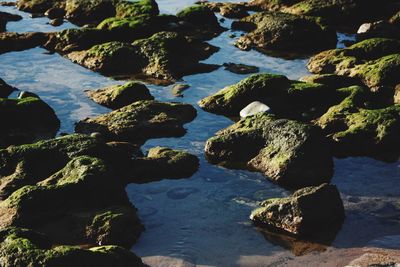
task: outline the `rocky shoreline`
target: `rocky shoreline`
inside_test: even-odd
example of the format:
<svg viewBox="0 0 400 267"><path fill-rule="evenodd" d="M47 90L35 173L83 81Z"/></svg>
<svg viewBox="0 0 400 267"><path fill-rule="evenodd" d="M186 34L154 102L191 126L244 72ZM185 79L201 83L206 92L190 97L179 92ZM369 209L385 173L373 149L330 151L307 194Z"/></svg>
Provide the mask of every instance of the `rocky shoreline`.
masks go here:
<svg viewBox="0 0 400 267"><path fill-rule="evenodd" d="M155 84L171 84L190 74L214 71L221 66L202 62L220 49L205 42L225 31L213 12L236 19L231 28L245 32L234 45L243 50L254 49L266 54L289 54L294 57L314 53L307 66L314 75L295 81L281 75L265 73L255 74L200 101L199 106L206 111L237 119L245 108L255 103L243 118L206 141L205 152L209 163L260 172L273 182L295 192L288 198L264 200L250 217L258 226L298 238L309 238L321 224L324 230L338 229L345 219L343 203L335 185L329 184L334 170L333 157L366 156L389 162L398 162L400 147L400 109L398 95L400 71L400 42L396 30L375 30L375 25L361 26L357 43L336 50L336 31L345 28L357 28L365 19L374 1L327 1L324 5L317 1L251 1L247 3L201 3L185 9L175 15L160 15L156 1L144 0L137 2L96 0L88 4L84 1L62 0L43 1L19 0L16 6L21 10L53 19L65 19L84 27L52 33L0 33L0 54L41 46L89 69L108 76L126 79L136 79ZM3 266L69 266L87 262L100 266L143 266L141 260L129 250L144 229L135 208L128 200L124 187L128 184L189 177L197 171L200 159L186 152L160 147L152 148L145 157L140 148L148 139L183 136L187 132L183 126L196 118L196 109L188 104L156 101L144 84L133 82L87 92L88 96L97 103L114 110L109 113L76 122L75 133L55 138L61 123L52 108L36 95L28 92L21 92L18 98L7 98L17 89L0 80L0 113L6 125L0 132L0 260ZM375 20L384 20L387 27L397 27L397 1L389 1L373 12ZM1 12L0 23L5 31L8 21L18 21L20 17ZM373 264L376 258L360 259Z"/></svg>

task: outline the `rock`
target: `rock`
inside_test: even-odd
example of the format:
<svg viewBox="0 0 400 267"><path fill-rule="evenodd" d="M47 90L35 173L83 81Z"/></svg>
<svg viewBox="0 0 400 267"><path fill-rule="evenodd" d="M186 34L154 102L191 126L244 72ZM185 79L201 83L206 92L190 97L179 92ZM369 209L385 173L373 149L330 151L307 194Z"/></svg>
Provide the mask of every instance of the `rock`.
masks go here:
<svg viewBox="0 0 400 267"><path fill-rule="evenodd" d="M20 228L7 228L0 230L0 261L4 267L40 266L46 267L59 266L81 266L85 263L89 263L101 267L111 266L132 267L140 267L144 266L140 258L128 250L117 246L106 246L94 247L86 250L75 246L61 246L57 244L52 244L47 237L34 231Z"/></svg>
<svg viewBox="0 0 400 267"><path fill-rule="evenodd" d="M92 70L100 72L107 75L130 75L134 74L172 82L180 78L185 75L201 72L208 72L215 69L216 65L209 65L198 62L207 58L218 49L205 43L194 41L189 41L182 36L172 32L160 32L147 39L137 40L131 44L119 42L112 42L99 45L93 47L87 51L73 52L67 55L69 59Z"/></svg>
<svg viewBox="0 0 400 267"><path fill-rule="evenodd" d="M364 252L364 254L350 262L347 266L350 267L396 267L398 266L400 261L400 257L397 252L396 249L392 250L374 249L370 249Z"/></svg>
<svg viewBox="0 0 400 267"><path fill-rule="evenodd" d="M20 99L14 99L0 98L0 116L2 119L2 126L0 130L0 148L10 145L29 143L42 139L53 138L57 132L60 126L60 122L57 117L52 108L43 101L37 97L27 97Z"/></svg>
<svg viewBox="0 0 400 267"><path fill-rule="evenodd" d="M18 21L22 19L22 17L18 15L12 14L5 12L1 12L0 10L0 32L2 32L6 31L6 24L10 21Z"/></svg>
<svg viewBox="0 0 400 267"><path fill-rule="evenodd" d="M332 73L361 79L364 83L374 91L383 86L387 86L392 87L400 83L400 77L398 74L400 70L400 41L391 39L373 38L357 43L347 48L341 49L337 49L325 51L311 58L308 64L308 68L311 72L321 74L328 74Z"/></svg>
<svg viewBox="0 0 400 267"><path fill-rule="evenodd" d="M56 27L60 26L64 23L63 19L54 19L50 21L49 24L50 25Z"/></svg>
<svg viewBox="0 0 400 267"><path fill-rule="evenodd" d="M228 63L224 63L223 65L225 68L225 70L227 70L233 73L240 74L246 74L255 73L259 72L259 68L254 66L251 66L243 64Z"/></svg>
<svg viewBox="0 0 400 267"><path fill-rule="evenodd" d="M65 0L65 18L72 22L81 26L87 24L96 24L109 17L113 17L116 13L115 3L119 1L95 0L88 1L72 0Z"/></svg>
<svg viewBox="0 0 400 267"><path fill-rule="evenodd" d="M258 101L254 101L248 105L243 109L240 112L240 117L243 118L255 115L259 113L270 113L270 108L266 105Z"/></svg>
<svg viewBox="0 0 400 267"><path fill-rule="evenodd" d="M1 1L0 4L0 6L6 6L11 7L16 5L16 3L14 2Z"/></svg>
<svg viewBox="0 0 400 267"><path fill-rule="evenodd" d="M311 83L323 84L331 88L340 88L349 87L355 85L363 85L362 81L359 79L355 77L351 77L333 74L317 74L313 75L307 76L301 78L300 81Z"/></svg>
<svg viewBox="0 0 400 267"><path fill-rule="evenodd" d="M22 33L6 32L4 33L0 33L0 54L13 51L20 51L30 49L44 44L47 40L49 34L36 32L30 33Z"/></svg>
<svg viewBox="0 0 400 267"><path fill-rule="evenodd" d="M44 15L48 17L48 18L52 20L57 19L63 19L65 15L65 10L61 8L58 8L54 7L47 10Z"/></svg>
<svg viewBox="0 0 400 267"><path fill-rule="evenodd" d="M17 2L17 6L20 10L31 13L39 13L43 14L48 10L51 8L60 8L64 9L65 7L65 0L18 0Z"/></svg>
<svg viewBox="0 0 400 267"><path fill-rule="evenodd" d="M137 158L133 163L131 167L131 173L134 174L129 180L135 183L149 182L164 179L171 179L186 178L191 176L199 169L199 159L195 156L183 151L174 150L164 147L155 147L150 149L147 157L141 158Z"/></svg>
<svg viewBox="0 0 400 267"><path fill-rule="evenodd" d="M232 167L248 168L252 170L261 172L274 182L287 187L296 188L313 185L318 185L330 181L333 173L333 163L329 145L319 128L298 122L284 119L280 119L264 113L245 118L225 129L220 131L213 137L206 142L205 151L208 160L212 163L216 163Z"/></svg>
<svg viewBox="0 0 400 267"><path fill-rule="evenodd" d="M183 97L183 91L188 90L186 89L190 88L190 85L186 84L175 84L172 88L172 92L175 96L179 97Z"/></svg>
<svg viewBox="0 0 400 267"><path fill-rule="evenodd" d="M368 39L373 38L383 38L400 39L400 29L396 26L385 21L376 21L378 22L369 23L365 23L361 25L357 32L357 40L360 40L359 41Z"/></svg>
<svg viewBox="0 0 400 267"><path fill-rule="evenodd" d="M239 3L228 3L212 2L208 2L203 5L205 5L210 8L213 12L218 12L223 16L227 18L237 18L239 19L248 16L249 14L246 9L246 8L243 4Z"/></svg>
<svg viewBox="0 0 400 267"><path fill-rule="evenodd" d="M129 82L122 85L118 85L107 87L102 89L86 91L87 95L94 101L99 104L112 109L118 109L131 104L137 101L146 100L153 100L154 98L150 93L148 89L144 84L137 82Z"/></svg>
<svg viewBox="0 0 400 267"><path fill-rule="evenodd" d="M324 131L327 136L331 138L335 154L342 156L371 156L375 158L390 161L396 161L400 152L400 143L397 137L400 132L400 106L398 105L375 109L368 108L366 104L370 101L368 95L368 90L362 87L355 86L338 90L346 97L341 103L332 107L322 116L316 122Z"/></svg>
<svg viewBox="0 0 400 267"><path fill-rule="evenodd" d="M395 87L394 102L396 104L400 104L400 84Z"/></svg>
<svg viewBox="0 0 400 267"><path fill-rule="evenodd" d="M400 9L396 14L391 17L389 21L391 24L399 26L400 24Z"/></svg>
<svg viewBox="0 0 400 267"><path fill-rule="evenodd" d="M335 47L337 40L336 33L330 30L315 19L311 17L307 17L289 14L272 12L259 12L232 23L232 28L236 30L242 30L250 33L239 38L235 44L239 48L243 50L248 50L252 48L257 49L263 52L270 50L303 53L312 52L329 48Z"/></svg>
<svg viewBox="0 0 400 267"><path fill-rule="evenodd" d="M345 216L343 204L336 186L327 184L323 184L317 187L307 187L294 192L291 196L286 198L270 199L261 203L262 207L253 211L250 217L254 222L260 224L274 228L283 230L289 233L300 236L305 236L310 235L317 231L325 231L331 228L335 228L341 225Z"/></svg>
<svg viewBox="0 0 400 267"><path fill-rule="evenodd" d="M89 134L93 132L100 132L107 140L126 141L141 144L148 139L152 138L171 137L183 136L186 132L182 125L191 121L196 117L196 111L192 106L187 104L159 102L155 101L139 101L130 105L93 119L86 119L77 123L75 130L78 133L84 133Z"/></svg>
<svg viewBox="0 0 400 267"><path fill-rule="evenodd" d="M4 80L0 79L0 98L6 98L13 92L17 90L17 89L7 84Z"/></svg>
<svg viewBox="0 0 400 267"><path fill-rule="evenodd" d="M307 83L296 81L292 81L281 75L269 74L260 74L252 75L236 84L226 87L215 94L205 98L199 102L199 106L206 111L227 116L238 116L241 110L254 101L258 101L270 107L273 113L282 117L296 119L305 121L314 119L322 115L331 106L340 102L341 98L337 95L335 88L331 88L320 84L312 83Z"/></svg>
<svg viewBox="0 0 400 267"><path fill-rule="evenodd" d="M125 1L121 1L117 3L116 8L116 16L122 18L135 17L139 15L143 15L144 14L152 16L157 16L159 13L159 9L156 1L154 0L142 0L135 2Z"/></svg>

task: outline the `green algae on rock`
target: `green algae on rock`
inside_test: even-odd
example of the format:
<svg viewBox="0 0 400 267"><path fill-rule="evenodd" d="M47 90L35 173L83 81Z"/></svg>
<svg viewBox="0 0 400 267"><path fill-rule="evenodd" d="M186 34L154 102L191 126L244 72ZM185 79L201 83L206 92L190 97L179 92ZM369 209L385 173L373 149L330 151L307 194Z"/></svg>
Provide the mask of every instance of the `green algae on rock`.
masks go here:
<svg viewBox="0 0 400 267"><path fill-rule="evenodd" d="M133 165L131 166L133 175L129 180L135 183L148 182L156 180L172 178L174 179L188 177L192 176L198 169L199 165L199 159L195 156L183 151L179 151L164 147L154 147L149 150L147 157L137 159L133 161Z"/></svg>
<svg viewBox="0 0 400 267"><path fill-rule="evenodd" d="M232 23L233 29L250 32L238 39L235 45L241 49L248 50L252 48L257 49L263 52L274 50L278 51L304 53L316 51L335 47L337 40L336 33L329 29L318 20L312 17L307 17L283 13L271 12L259 12Z"/></svg>
<svg viewBox="0 0 400 267"><path fill-rule="evenodd" d="M133 103L137 101L146 100L153 100L154 98L150 93L148 89L144 84L137 82L129 82L122 85L116 85L96 90L92 90L86 91L87 95L94 101L99 104L112 109L118 109Z"/></svg>
<svg viewBox="0 0 400 267"><path fill-rule="evenodd" d="M144 266L140 258L128 250L117 246L105 246L95 247L88 249L83 249L73 246L61 246L54 244L44 235L28 229L11 227L0 230L0 261L3 267L13 267L36 266L51 267L84 266L89 263L95 266L106 267L110 266L133 267L139 267Z"/></svg>
<svg viewBox="0 0 400 267"><path fill-rule="evenodd" d="M206 72L216 69L215 65L199 63L199 61L207 58L212 54L217 51L217 48L202 42L188 39L174 32L159 32L148 38L134 41L132 44L120 42L111 42L95 46L86 51L72 52L66 56L73 61L90 69L109 75L135 75L151 77L155 79L165 80L171 82L182 77L184 75L200 72Z"/></svg>
<svg viewBox="0 0 400 267"><path fill-rule="evenodd" d="M332 73L360 78L363 82L373 90L378 90L382 86L394 86L400 82L400 41L396 40L379 38L373 38L357 43L347 48L341 49L337 49L325 51L311 58L308 64L309 70L314 73L325 74Z"/></svg>
<svg viewBox="0 0 400 267"><path fill-rule="evenodd" d="M247 117L227 128L218 132L215 137L213 137L207 141L205 149L207 159L212 163L217 163L228 166L237 167L244 167L264 173L270 180L284 186L292 188L296 188L313 185L318 185L330 181L333 174L333 161L328 141L323 135L321 130L317 127L295 121L283 119L279 119L274 116L265 114L258 114L258 115Z"/></svg>
<svg viewBox="0 0 400 267"><path fill-rule="evenodd" d="M269 199L261 203L262 207L253 211L250 217L255 223L286 231L286 232L300 236L307 236L315 234L318 231L325 231L331 228L336 228L342 224L345 216L343 204L339 193L335 185L323 184L317 187L308 187L300 189L287 198Z"/></svg>
<svg viewBox="0 0 400 267"><path fill-rule="evenodd" d="M264 74L252 75L236 84L229 86L214 94L203 99L199 102L200 107L207 111L228 116L237 117L242 109L254 101L259 101L270 107L272 113L283 117L301 120L309 120L314 119L320 116L331 106L340 102L335 87L326 86L321 84L292 81L282 75L270 74Z"/></svg>
<svg viewBox="0 0 400 267"><path fill-rule="evenodd" d="M76 132L89 134L95 132L99 132L108 140L127 141L140 144L151 138L172 137L176 137L184 135L186 131L183 127L183 124L190 122L196 117L196 111L191 105L178 103L158 102L150 101L139 101L127 106L96 118L83 120L77 123L75 130Z"/></svg>
<svg viewBox="0 0 400 267"><path fill-rule="evenodd" d="M335 153L341 156L369 156L389 161L397 160L400 153L400 142L398 138L400 131L400 106L396 105L375 109L370 109L365 105L369 102L368 95L368 90L362 87L354 86L338 90L347 97L340 103L332 107L320 118L316 122L324 131L328 137L332 140Z"/></svg>
<svg viewBox="0 0 400 267"><path fill-rule="evenodd" d="M155 0L142 0L134 2L128 1L121 1L116 4L116 17L122 18L135 17L139 15L145 15L156 16L160 13L159 12L158 6Z"/></svg>
<svg viewBox="0 0 400 267"><path fill-rule="evenodd" d="M81 25L93 23L97 23L107 18L115 15L115 4L119 1L115 0L92 0L88 1L74 0L65 0L65 18L74 23Z"/></svg>
<svg viewBox="0 0 400 267"><path fill-rule="evenodd" d="M60 122L52 108L39 98L35 97L26 97L28 98L15 99L0 98L0 116L2 119L2 126L0 130L0 148L15 144L30 143L42 139L53 138L59 129Z"/></svg>

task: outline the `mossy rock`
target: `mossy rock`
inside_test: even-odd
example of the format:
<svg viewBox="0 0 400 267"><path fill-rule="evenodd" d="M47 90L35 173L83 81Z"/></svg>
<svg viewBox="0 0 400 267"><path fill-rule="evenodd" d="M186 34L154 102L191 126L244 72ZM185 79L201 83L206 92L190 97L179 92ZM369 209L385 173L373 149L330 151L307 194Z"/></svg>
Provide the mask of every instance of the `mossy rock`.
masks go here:
<svg viewBox="0 0 400 267"><path fill-rule="evenodd" d="M248 50L252 48L260 50L261 52L276 51L303 53L313 52L335 47L337 40L336 33L328 28L319 20L315 18L276 12L259 12L232 23L233 29L247 31L248 33L238 39L235 45L241 49Z"/></svg>
<svg viewBox="0 0 400 267"><path fill-rule="evenodd" d="M199 103L200 107L207 111L233 117L238 117L241 110L249 104L255 101L259 101L270 107L272 113L283 117L307 121L319 117L331 106L340 102L341 98L336 92L336 86L327 86L316 83L308 83L289 80L286 76L265 73L252 75L236 84L226 87L213 95L202 99Z"/></svg>
<svg viewBox="0 0 400 267"><path fill-rule="evenodd" d="M205 150L207 158L210 162L224 165L230 167L248 168L252 170L261 172L274 182L287 187L296 188L313 185L318 185L330 181L333 174L333 162L329 144L327 139L323 136L322 131L317 127L295 121L276 118L275 116L264 114L259 114L245 118L225 129L220 131L213 137L208 140L206 144Z"/></svg>
<svg viewBox="0 0 400 267"><path fill-rule="evenodd" d="M65 0L65 10L66 12L65 17L72 22L79 25L90 24L96 24L109 17L113 17L116 13L115 9L116 9L117 0L92 0L88 1L74 0Z"/></svg>
<svg viewBox="0 0 400 267"><path fill-rule="evenodd" d="M65 6L65 0L18 0L17 3L17 8L21 10L27 12L36 13L40 13L44 14L47 10L54 7L59 8L64 8Z"/></svg>
<svg viewBox="0 0 400 267"><path fill-rule="evenodd" d="M319 231L323 232L331 229L329 228L336 228L342 224L345 216L343 204L338 189L333 185L323 184L317 187L306 187L295 192L290 196L286 198L274 199L267 200L260 204L263 206L253 211L250 217L255 223L265 226L285 231L291 234L304 237L312 235Z"/></svg>
<svg viewBox="0 0 400 267"><path fill-rule="evenodd" d="M156 16L160 13L159 12L158 6L155 0L142 0L134 2L126 1L120 1L116 6L116 17L121 18L133 18L137 16L142 15Z"/></svg>
<svg viewBox="0 0 400 267"><path fill-rule="evenodd" d="M137 101L146 100L153 100L154 98L150 93L148 89L144 84L137 82L129 82L122 85L116 85L92 91L87 91L87 95L94 101L99 104L112 109L118 109L133 103Z"/></svg>
<svg viewBox="0 0 400 267"><path fill-rule="evenodd" d="M386 86L392 87L400 83L399 77L400 69L400 41L396 40L379 38L376 38L363 41L344 49L338 49L325 51L311 58L308 64L308 68L312 73L325 74L334 73L340 75L345 75L351 77L355 77L360 79L373 90L378 90L379 87Z"/></svg>
<svg viewBox="0 0 400 267"><path fill-rule="evenodd" d="M139 267L144 266L140 258L130 251L117 246L108 246L94 247L87 250L72 246L61 246L53 244L43 235L31 230L19 228L8 228L0 230L0 259L2 266L7 267L39 266L48 267L87 266L88 264L98 266L102 266Z"/></svg>
<svg viewBox="0 0 400 267"><path fill-rule="evenodd" d="M172 137L176 137L184 135L186 131L183 127L183 124L190 122L196 117L196 111L191 105L178 103L172 103L152 101L139 101L130 105L93 119L86 119L77 123L75 130L76 132L89 134L95 132L101 133L108 140L127 141L140 144L151 138Z"/></svg>
<svg viewBox="0 0 400 267"><path fill-rule="evenodd" d="M5 32L0 34L0 54L13 51L21 51L37 47L43 45L48 41L49 35L48 33L35 32L21 33L9 32Z"/></svg>
<svg viewBox="0 0 400 267"><path fill-rule="evenodd" d="M223 16L227 18L242 18L248 16L249 14L247 11L247 6L243 3L236 3L210 2L204 2L206 3L201 3L211 9L214 12L218 12Z"/></svg>
<svg viewBox="0 0 400 267"><path fill-rule="evenodd" d="M216 65L209 65L198 62L207 58L212 54L217 51L217 48L202 42L187 39L179 34L172 32L159 32L148 38L134 41L132 44L120 42L110 42L95 46L86 51L76 52L71 53L67 56L73 61L90 69L109 75L134 75L172 82L182 77L182 76L199 72L207 72L215 69Z"/></svg>
<svg viewBox="0 0 400 267"><path fill-rule="evenodd" d="M400 153L400 143L398 136L400 133L400 106L398 105L375 109L370 109L368 106L369 99L368 94L368 90L362 87L350 87L339 90L347 97L341 103L332 107L320 118L316 122L325 132L327 136L331 138L335 152L338 156L369 156L384 160L391 161L397 160Z"/></svg>
<svg viewBox="0 0 400 267"><path fill-rule="evenodd" d="M59 129L60 123L53 109L40 99L36 97L29 97L21 99L14 99L0 98L0 116L2 119L2 127L0 130L0 147L4 147L17 144L30 143L42 139L53 138Z"/></svg>
<svg viewBox="0 0 400 267"><path fill-rule="evenodd" d="M135 159L132 166L132 176L129 180L135 183L149 182L162 179L171 179L186 178L191 176L199 169L199 159L193 155L183 151L174 150L164 147L155 147L150 149L147 157Z"/></svg>

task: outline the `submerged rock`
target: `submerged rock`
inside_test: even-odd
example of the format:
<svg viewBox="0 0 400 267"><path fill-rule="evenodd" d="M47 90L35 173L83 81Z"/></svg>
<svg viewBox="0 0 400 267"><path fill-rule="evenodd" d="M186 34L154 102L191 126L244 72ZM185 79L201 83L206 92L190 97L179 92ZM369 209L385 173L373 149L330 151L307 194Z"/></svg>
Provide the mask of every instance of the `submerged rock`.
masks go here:
<svg viewBox="0 0 400 267"><path fill-rule="evenodd" d="M227 70L233 73L240 74L246 74L255 73L259 72L259 68L255 66L251 66L243 64L228 63L224 63L223 65L225 68Z"/></svg>
<svg viewBox="0 0 400 267"><path fill-rule="evenodd" d="M241 49L246 50L253 48L258 49L263 52L269 50L273 50L289 52L297 52L302 53L307 52L311 52L325 49L335 47L337 40L335 32L330 30L320 22L314 18L282 13L270 12L259 12L235 22L232 25L233 29L250 32L239 38L235 45Z"/></svg>
<svg viewBox="0 0 400 267"><path fill-rule="evenodd" d="M67 55L70 60L91 69L109 75L141 75L163 80L172 81L180 78L184 75L200 72L207 72L215 69L216 65L211 65L200 63L198 61L205 59L218 49L205 43L187 39L179 34L171 32L160 32L147 39L137 40L131 44L119 42L111 42L95 46L86 51L74 52Z"/></svg>
<svg viewBox="0 0 400 267"><path fill-rule="evenodd" d="M330 87L315 83L308 83L290 80L284 76L272 74L257 74L244 79L238 83L225 88L213 95L202 99L199 103L201 108L207 111L228 116L237 116L241 110L254 101L258 101L270 107L273 114L288 118L303 120L310 120L318 117L324 113L329 107L340 102L335 87Z"/></svg>
<svg viewBox="0 0 400 267"><path fill-rule="evenodd" d="M196 111L191 105L178 103L171 103L152 101L139 101L130 105L114 111L108 114L102 115L96 118L83 120L77 123L75 130L76 132L89 134L93 132L99 132L108 140L126 141L141 144L148 139L152 138L171 137L183 136L186 132L182 125L189 122L196 118Z"/></svg>
<svg viewBox="0 0 400 267"><path fill-rule="evenodd" d="M115 266L128 267L140 267L144 266L140 258L128 250L117 246L105 246L95 247L88 249L84 249L74 246L61 246L57 244L52 244L46 236L37 232L31 230L20 228L12 228L0 229L0 261L4 267L41 266L45 267L58 266L81 266L88 263L101 267Z"/></svg>
<svg viewBox="0 0 400 267"><path fill-rule="evenodd" d="M57 132L60 126L60 122L55 113L54 110L38 97L28 97L20 99L14 99L0 98L0 116L2 119L2 126L0 129L0 148L10 145L29 143L42 139L53 138Z"/></svg>
<svg viewBox="0 0 400 267"><path fill-rule="evenodd" d="M137 101L146 100L153 100L154 98L150 93L148 89L144 84L137 82L129 82L122 85L116 85L96 90L92 90L86 91L87 95L94 101L99 104L112 109L118 109L133 103Z"/></svg>
<svg viewBox="0 0 400 267"><path fill-rule="evenodd" d="M135 159L131 167L133 175L129 180L135 183L146 182L163 179L173 179L190 177L199 169L199 159L195 156L183 151L174 150L164 147L155 147L150 149L147 157Z"/></svg>
<svg viewBox="0 0 400 267"><path fill-rule="evenodd" d="M42 45L46 43L48 39L48 34L44 33L37 32L27 33L23 33L5 32L0 34L0 54L12 51L20 51L30 49Z"/></svg>
<svg viewBox="0 0 400 267"><path fill-rule="evenodd" d="M291 196L286 198L270 199L261 203L262 207L253 211L250 217L254 222L274 228L283 230L292 234L303 236L311 235L317 231L325 231L341 225L345 216L343 204L336 186L327 184L323 184L317 187L307 187L294 192Z"/></svg>
<svg viewBox="0 0 400 267"><path fill-rule="evenodd" d="M312 73L325 74L334 73L340 75L359 78L368 86L373 90L379 90L380 87L385 86L392 87L400 83L400 41L391 39L376 38L366 40L355 44L345 49L338 49L325 51L311 58L308 64L308 68Z"/></svg>
<svg viewBox="0 0 400 267"><path fill-rule="evenodd" d="M332 107L320 118L316 122L332 140L335 153L341 156L371 156L380 159L391 161L397 160L400 153L400 143L398 136L400 133L400 105L395 105L383 108L371 109L366 106L369 100L368 95L368 90L362 87L355 86L341 89L339 90L345 97L341 103Z"/></svg>
<svg viewBox="0 0 400 267"><path fill-rule="evenodd" d="M234 167L246 167L250 169L264 173L271 180L281 185L293 188L296 188L313 185L318 185L330 181L333 173L333 163L329 145L322 133L317 127L290 120L280 119L264 113L243 119L231 126L218 132L215 137L213 137L207 141L205 149L207 159L212 162Z"/></svg>

